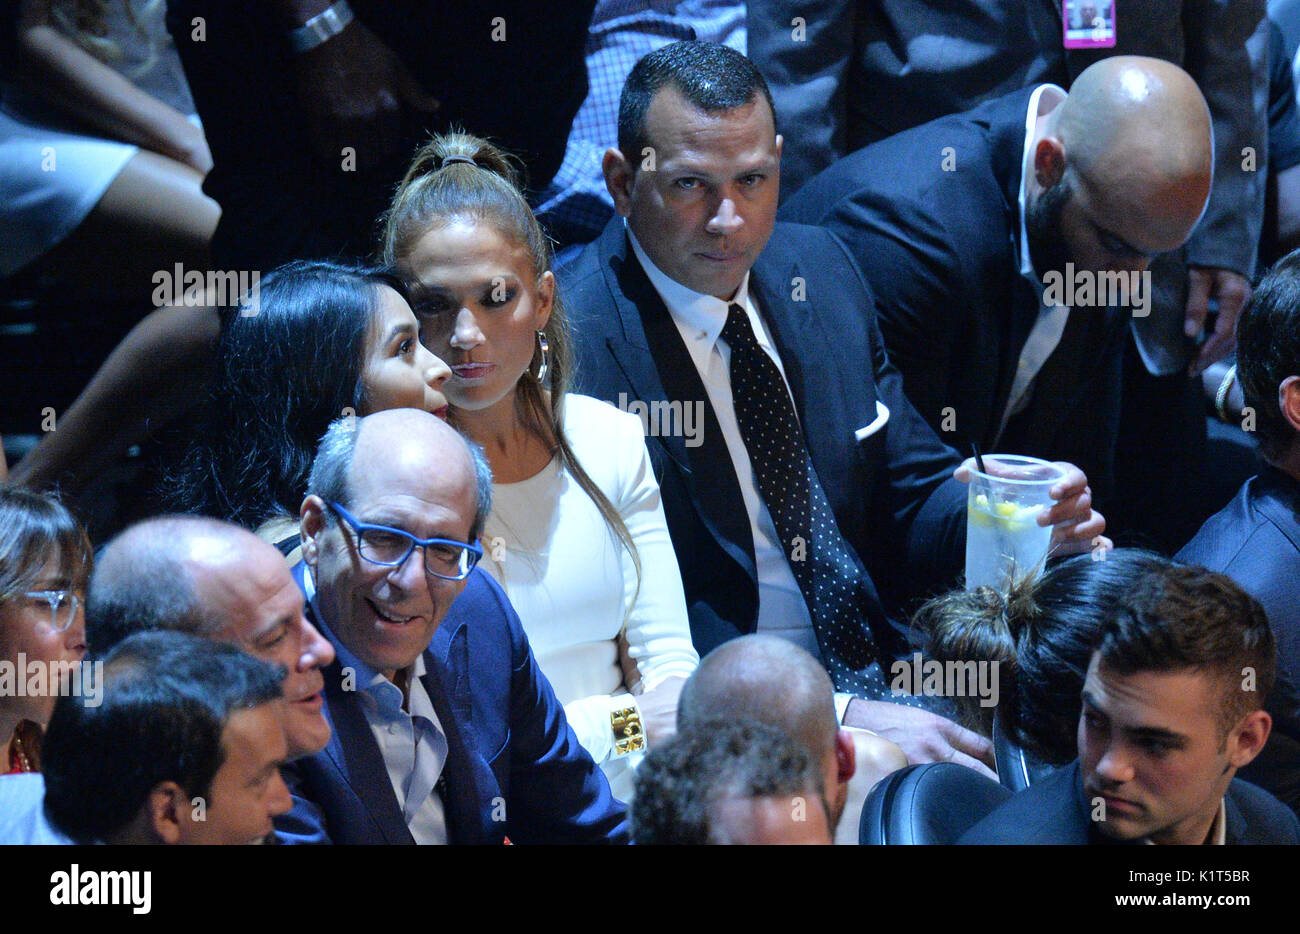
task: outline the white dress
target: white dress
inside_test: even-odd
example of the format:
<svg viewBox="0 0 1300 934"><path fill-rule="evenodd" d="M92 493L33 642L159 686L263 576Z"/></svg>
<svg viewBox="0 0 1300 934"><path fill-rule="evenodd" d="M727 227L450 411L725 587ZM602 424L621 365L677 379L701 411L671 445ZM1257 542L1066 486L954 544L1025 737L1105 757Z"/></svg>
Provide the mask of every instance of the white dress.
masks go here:
<svg viewBox="0 0 1300 934"><path fill-rule="evenodd" d="M639 591L633 560L582 487L553 459L541 473L519 483L495 484L492 510L483 533L484 567L503 587L519 615L541 669L551 683L579 739L604 770L616 798L626 801L632 796L632 771L642 755L615 756L610 713L630 705L635 691L652 689L671 676L689 676L699 662L692 644L680 574L639 419L596 399L571 393L565 399L564 429L578 461L620 514L634 539L642 566Z"/></svg>
<svg viewBox="0 0 1300 934"><path fill-rule="evenodd" d="M0 276L8 276L38 258L67 237L86 218L127 163L139 151L136 145L90 135L49 103L10 84L0 83L0 232ZM149 41L133 26L120 3L110 4L106 21L109 38L116 42L123 58L110 64L141 88L199 124L178 55L164 24L165 5L147 0L130 0ZM155 54L150 62L150 41Z"/></svg>

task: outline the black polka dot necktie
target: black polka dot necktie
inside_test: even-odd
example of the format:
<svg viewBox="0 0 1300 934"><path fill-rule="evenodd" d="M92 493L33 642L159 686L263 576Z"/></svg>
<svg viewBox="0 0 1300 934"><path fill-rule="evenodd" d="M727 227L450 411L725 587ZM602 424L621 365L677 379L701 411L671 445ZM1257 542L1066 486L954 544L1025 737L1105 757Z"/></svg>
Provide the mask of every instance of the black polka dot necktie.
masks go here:
<svg viewBox="0 0 1300 934"><path fill-rule="evenodd" d="M730 349L730 375L735 412L759 492L768 509L809 612L823 660L836 688L869 699L884 699L906 703L916 701L910 695L892 696L883 673L877 647L861 605L860 566L841 534L809 457L784 379L772 358L759 346L745 310L732 303L721 336Z"/></svg>

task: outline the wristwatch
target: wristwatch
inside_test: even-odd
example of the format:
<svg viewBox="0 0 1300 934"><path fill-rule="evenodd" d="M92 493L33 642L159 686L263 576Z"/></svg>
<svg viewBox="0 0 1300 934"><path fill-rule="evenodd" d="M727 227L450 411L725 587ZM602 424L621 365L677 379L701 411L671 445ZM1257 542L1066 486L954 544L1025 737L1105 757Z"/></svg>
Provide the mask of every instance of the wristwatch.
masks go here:
<svg viewBox="0 0 1300 934"><path fill-rule="evenodd" d="M307 20L303 25L289 32L288 38L294 53L302 53L318 47L344 30L354 20L354 14L346 0L338 0L328 8Z"/></svg>

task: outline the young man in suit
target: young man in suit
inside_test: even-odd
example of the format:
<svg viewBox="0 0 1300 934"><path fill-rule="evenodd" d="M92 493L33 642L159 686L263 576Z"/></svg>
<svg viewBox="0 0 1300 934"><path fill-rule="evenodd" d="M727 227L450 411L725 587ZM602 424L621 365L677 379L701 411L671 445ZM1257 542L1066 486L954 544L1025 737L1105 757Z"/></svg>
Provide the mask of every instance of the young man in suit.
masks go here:
<svg viewBox="0 0 1300 934"><path fill-rule="evenodd" d="M316 843L626 843L624 807L612 798L605 777L578 742L551 687L539 670L517 617L498 585L473 568L481 552L475 542L491 507L491 476L484 457L448 426L430 414L404 408L334 423L320 444L301 511L304 559L294 572L309 601L308 614L334 646L339 657L325 672L326 711L334 732L324 752L291 765L285 773L295 797L294 812L276 821L282 840Z"/></svg>
<svg viewBox="0 0 1300 934"><path fill-rule="evenodd" d="M1274 682L1275 646L1263 608L1228 578L1200 568L1173 566L1151 571L1132 588L1124 610L1105 624L1086 676L1077 739L1080 759L1013 797L970 830L959 842L979 844L1075 844L1140 843L1196 845L1300 843L1300 821L1272 795L1233 776L1258 755L1270 735L1271 717L1261 706Z"/></svg>
<svg viewBox="0 0 1300 934"><path fill-rule="evenodd" d="M629 76L620 101L619 147L604 154L604 175L619 214L566 271L565 296L573 310L579 389L628 410L698 413L701 430L689 440L657 416L648 440L673 542L681 561L693 637L701 655L727 639L756 630L788 637L822 660L838 690L837 711L845 723L880 731L916 761L950 758L975 767L991 752L984 740L919 707L917 698L893 697L884 681L881 663L906 647L890 612L913 597L952 584L960 567L965 527L965 488L951 478L961 459L939 440L908 403L876 329L871 295L844 245L824 230L776 223L781 146L766 84L747 58L721 45L679 41L642 58ZM1058 502L1041 521L1055 523L1054 540L1068 551L1089 549L1104 530L1081 470L1065 464L1066 476L1053 490Z"/></svg>
<svg viewBox="0 0 1300 934"><path fill-rule="evenodd" d="M1100 496L1110 492L1119 422L1122 368L1130 317L1149 316L1155 296L1143 275L1153 257L1178 248L1195 228L1209 196L1213 160L1209 112L1195 82L1177 66L1153 58L1117 57L1094 64L1078 77L1068 95L1054 84L1025 88L974 109L913 128L842 159L805 185L782 209L783 219L828 227L848 244L877 300L880 325L890 359L900 370L908 398L939 436L963 451L970 445L1075 462L1084 468Z"/></svg>

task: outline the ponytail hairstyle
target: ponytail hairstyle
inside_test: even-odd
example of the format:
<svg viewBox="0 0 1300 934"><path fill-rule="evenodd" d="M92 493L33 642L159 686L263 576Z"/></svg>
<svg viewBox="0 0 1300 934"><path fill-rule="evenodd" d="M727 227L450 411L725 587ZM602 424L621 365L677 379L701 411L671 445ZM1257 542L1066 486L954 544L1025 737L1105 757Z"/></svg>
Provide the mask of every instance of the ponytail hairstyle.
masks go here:
<svg viewBox="0 0 1300 934"><path fill-rule="evenodd" d="M979 697L954 697L963 723L986 736L991 735L994 715L1014 743L1045 762L1062 765L1077 757L1077 728L1081 707L1081 694L1090 660L1105 623L1121 611L1133 586L1151 571L1171 567L1175 562L1153 552L1132 548L1111 550L1101 559L1085 554L1060 562L1036 579L1026 574L1003 589L984 586L971 591L959 590L929 600L915 614L912 626L928 638L928 656L940 662L983 662L999 664L997 707L981 707Z"/></svg>
<svg viewBox="0 0 1300 934"><path fill-rule="evenodd" d="M427 230L446 226L458 220L490 224L504 240L528 250L537 283L553 266L552 247L521 191L525 183L519 160L485 140L461 131L435 136L418 151L383 218L382 255L383 263L409 272L409 256L415 244ZM620 514L579 463L563 430L563 406L573 370L572 343L565 311L557 288L548 324L542 329L549 346L550 365L545 385L536 377L540 366L540 348L518 383L515 396L516 415L521 425L558 455L563 466L587 494L634 561L639 586L641 567L635 543ZM419 316L418 300L412 304Z"/></svg>

